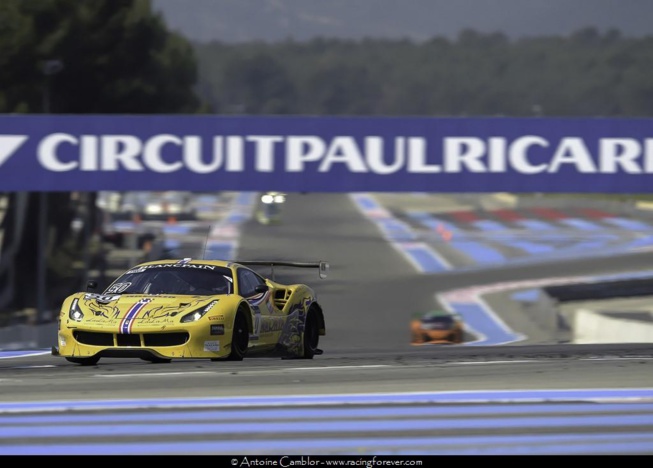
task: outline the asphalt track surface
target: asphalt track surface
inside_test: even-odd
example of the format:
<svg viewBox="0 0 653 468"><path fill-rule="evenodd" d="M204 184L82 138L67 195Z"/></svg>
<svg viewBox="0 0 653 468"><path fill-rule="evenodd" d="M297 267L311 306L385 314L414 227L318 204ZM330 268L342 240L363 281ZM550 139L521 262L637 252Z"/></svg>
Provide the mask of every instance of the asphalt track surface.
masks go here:
<svg viewBox="0 0 653 468"><path fill-rule="evenodd" d="M613 258L590 258L479 271L420 274L357 209L347 194L305 194L289 195L280 224L262 225L253 219L243 224L238 249L239 260L329 261L331 267L328 279L320 280L315 271L276 269L279 281L308 283L314 286L325 311L327 334L319 343L324 353L309 361L251 358L242 362L174 361L169 364L152 364L137 360L102 359L96 367L80 367L41 351L0 359L0 455L83 454L192 454L273 455L344 454L348 456L458 454L653 454L653 346L649 344L568 345L509 308L494 310L508 326L524 334L525 340L500 346L410 346L407 322L413 313L434 309L435 293L505 281L650 269L651 254L640 252Z"/></svg>

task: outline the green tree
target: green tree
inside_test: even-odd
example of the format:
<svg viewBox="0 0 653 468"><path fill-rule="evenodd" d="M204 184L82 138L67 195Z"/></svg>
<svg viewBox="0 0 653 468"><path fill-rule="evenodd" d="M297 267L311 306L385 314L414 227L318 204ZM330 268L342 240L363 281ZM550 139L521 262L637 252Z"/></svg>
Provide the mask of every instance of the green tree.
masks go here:
<svg viewBox="0 0 653 468"><path fill-rule="evenodd" d="M6 113L111 114L195 113L205 111L195 92L197 77L196 59L192 45L179 35L168 30L161 16L153 11L150 0L3 0L0 5L0 112ZM1 227L5 233L0 256L0 309L12 310L36 306L35 276L38 260L38 251L35 237L38 232L39 193L10 193L8 210ZM70 192L47 193L49 235L48 286L52 293L48 307L57 307L61 297L79 286L79 278L70 276L71 257L81 255L80 241L72 236L71 221L77 210ZM91 209L86 211L85 221L90 229L94 229L95 212L94 193L82 197ZM2 285L14 285L9 289L3 289ZM47 70L48 64L57 66Z"/></svg>

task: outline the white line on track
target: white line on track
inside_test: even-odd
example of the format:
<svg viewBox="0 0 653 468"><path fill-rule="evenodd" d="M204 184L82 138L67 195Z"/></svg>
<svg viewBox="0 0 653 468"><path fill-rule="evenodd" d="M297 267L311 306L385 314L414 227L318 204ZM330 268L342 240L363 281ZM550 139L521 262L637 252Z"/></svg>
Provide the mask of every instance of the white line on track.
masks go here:
<svg viewBox="0 0 653 468"><path fill-rule="evenodd" d="M326 370L351 369L372 368L395 367L390 365L361 365L359 366L336 366L314 367L310 367L292 368L284 369L289 371L304 370Z"/></svg>
<svg viewBox="0 0 653 468"><path fill-rule="evenodd" d="M5 356L0 355L0 359L9 359L25 357L30 357L42 355L47 355L52 354L50 350L46 351L30 351L20 352L23 354L13 354L17 352L11 352L12 354Z"/></svg>
<svg viewBox="0 0 653 468"><path fill-rule="evenodd" d="M151 377L155 377L177 375L191 375L206 374L210 374L214 375L218 373L214 371L195 371L191 372L172 372L150 373L123 374L95 374L95 377L112 378Z"/></svg>
<svg viewBox="0 0 653 468"><path fill-rule="evenodd" d="M454 364L459 365L476 365L497 364L505 364L522 363L526 363L539 362L536 360L512 360L500 361L485 361L463 362L458 362Z"/></svg>
<svg viewBox="0 0 653 468"><path fill-rule="evenodd" d="M614 361L635 360L639 361L642 360L649 360L653 359L653 358L647 356L637 357L623 357L613 356L615 357L589 358L581 358L578 360L591 361Z"/></svg>

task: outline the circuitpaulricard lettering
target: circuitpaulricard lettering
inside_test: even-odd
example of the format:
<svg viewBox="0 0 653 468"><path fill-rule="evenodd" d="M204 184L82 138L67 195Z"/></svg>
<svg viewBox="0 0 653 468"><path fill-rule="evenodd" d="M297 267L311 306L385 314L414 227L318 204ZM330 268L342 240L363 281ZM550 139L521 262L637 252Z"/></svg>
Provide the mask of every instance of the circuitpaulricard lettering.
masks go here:
<svg viewBox="0 0 653 468"><path fill-rule="evenodd" d="M44 137L37 146L38 161L44 169L55 172L84 171L110 172L117 171L172 173L183 170L199 174L220 172L237 173L252 170L262 173L278 172L295 173L327 173L335 167L345 167L349 172L385 175L397 173L425 174L448 173L516 173L523 174L556 173L566 168L584 174L653 174L653 138L603 138L589 142L580 137L570 136L552 140L536 135L525 135L512 139L501 137L482 138L467 136L445 137L434 143L423 137L400 136L394 137L368 136L361 138L338 136L328 138L312 135L280 135L216 136L204 139L200 136L163 134L144 139L131 135L73 135L65 133L54 133Z"/></svg>

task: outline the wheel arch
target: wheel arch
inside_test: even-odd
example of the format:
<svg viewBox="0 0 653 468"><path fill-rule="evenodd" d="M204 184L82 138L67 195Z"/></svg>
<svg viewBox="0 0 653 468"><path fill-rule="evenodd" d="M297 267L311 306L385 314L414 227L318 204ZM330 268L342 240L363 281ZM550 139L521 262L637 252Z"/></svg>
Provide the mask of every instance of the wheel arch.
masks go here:
<svg viewBox="0 0 653 468"><path fill-rule="evenodd" d="M253 323L252 319L253 313L252 309L246 301L242 301L238 306L234 315L234 321L238 313L242 312L246 320L249 333L252 334L253 332Z"/></svg>

